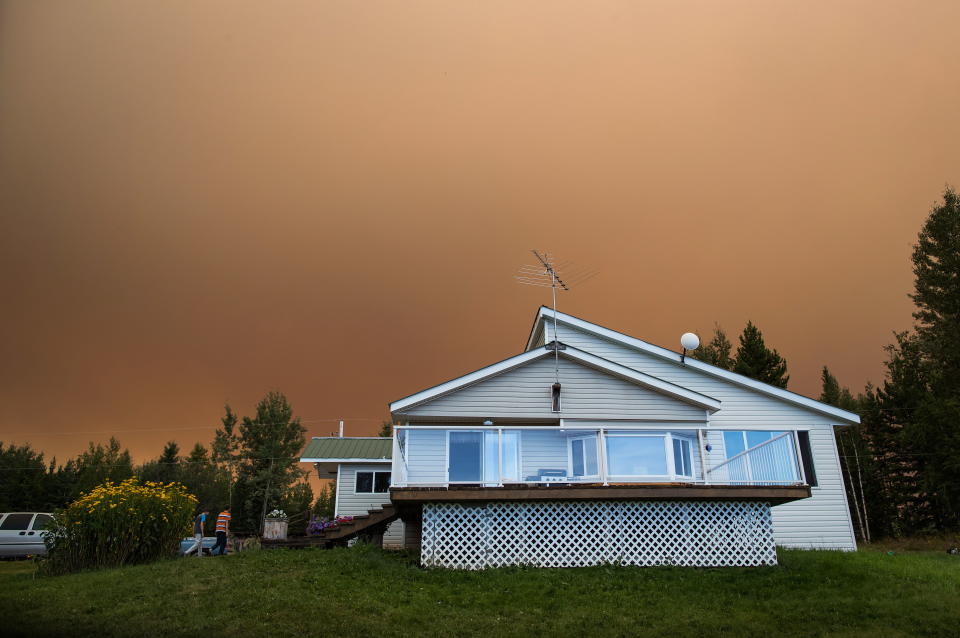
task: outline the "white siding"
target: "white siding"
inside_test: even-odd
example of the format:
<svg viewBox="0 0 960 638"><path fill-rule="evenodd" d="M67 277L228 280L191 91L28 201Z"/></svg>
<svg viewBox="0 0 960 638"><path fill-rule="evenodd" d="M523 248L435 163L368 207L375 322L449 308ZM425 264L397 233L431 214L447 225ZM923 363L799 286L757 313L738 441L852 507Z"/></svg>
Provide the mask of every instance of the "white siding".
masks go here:
<svg viewBox="0 0 960 638"><path fill-rule="evenodd" d="M855 549L855 542L830 417L765 395L664 359L582 331L561 323L559 327L559 340L568 345L720 400L723 404L720 410L710 416L710 428L778 430L790 429L809 430L814 464L819 484L812 492L811 498L776 506L772 509L776 542L784 546ZM712 433L711 466L723 460L722 434ZM545 321L546 341L553 341L553 323Z"/></svg>
<svg viewBox="0 0 960 638"><path fill-rule="evenodd" d="M554 431L541 432L534 430L527 430L521 431L520 449L521 453L521 475L522 479L538 474L541 469L561 469L566 470L568 464L566 439L558 436L554 428L550 428Z"/></svg>
<svg viewBox="0 0 960 638"><path fill-rule="evenodd" d="M576 417L581 418L613 418L646 420L703 422L707 418L705 410L572 361L561 359L559 363L561 385L561 413L552 412L551 386L555 381L555 363L551 357L535 361L404 411L408 416L474 416L536 418Z"/></svg>
<svg viewBox="0 0 960 638"><path fill-rule="evenodd" d="M355 490L357 471L385 472L389 472L391 468L390 464L340 464L340 479L337 485L337 502L335 515L354 516L367 514L369 510L381 507L391 502L389 493L372 493L357 494ZM384 534L383 542L385 547L400 548L403 543L403 521L397 520L392 523Z"/></svg>
<svg viewBox="0 0 960 638"><path fill-rule="evenodd" d="M408 477L408 481L412 483L433 483L442 484L447 482L447 436L446 431L420 430L408 430L406 452Z"/></svg>

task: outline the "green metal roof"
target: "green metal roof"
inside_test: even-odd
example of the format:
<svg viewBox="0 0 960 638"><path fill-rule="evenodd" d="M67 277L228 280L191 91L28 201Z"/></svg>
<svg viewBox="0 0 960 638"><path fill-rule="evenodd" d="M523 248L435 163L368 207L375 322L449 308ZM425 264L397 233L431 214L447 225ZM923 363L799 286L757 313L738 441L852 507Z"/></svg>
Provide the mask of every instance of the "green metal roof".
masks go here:
<svg viewBox="0 0 960 638"><path fill-rule="evenodd" d="M307 444L301 455L301 459L390 459L392 455L392 438L368 437L314 437Z"/></svg>

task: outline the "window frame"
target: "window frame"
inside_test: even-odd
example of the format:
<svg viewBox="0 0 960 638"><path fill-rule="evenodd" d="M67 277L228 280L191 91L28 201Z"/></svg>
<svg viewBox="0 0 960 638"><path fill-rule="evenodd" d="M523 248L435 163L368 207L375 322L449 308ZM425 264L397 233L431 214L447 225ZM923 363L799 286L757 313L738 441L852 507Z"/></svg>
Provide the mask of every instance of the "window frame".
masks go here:
<svg viewBox="0 0 960 638"><path fill-rule="evenodd" d="M595 479L599 480L600 476L600 441L597 433L568 437L567 442L567 457L568 462L567 469L567 478L579 480ZM575 441L585 441L592 440L595 442L595 459L596 473L592 474L576 475L574 471L573 454L573 446ZM584 453L584 470L586 473L587 467L586 456Z"/></svg>
<svg viewBox="0 0 960 638"><path fill-rule="evenodd" d="M391 477L391 471L377 470L356 470L354 476L354 494L389 494L389 489ZM359 491L359 474L371 474L371 491ZM383 491L377 491L376 488L378 474L384 474L388 475L387 482L387 489Z"/></svg>

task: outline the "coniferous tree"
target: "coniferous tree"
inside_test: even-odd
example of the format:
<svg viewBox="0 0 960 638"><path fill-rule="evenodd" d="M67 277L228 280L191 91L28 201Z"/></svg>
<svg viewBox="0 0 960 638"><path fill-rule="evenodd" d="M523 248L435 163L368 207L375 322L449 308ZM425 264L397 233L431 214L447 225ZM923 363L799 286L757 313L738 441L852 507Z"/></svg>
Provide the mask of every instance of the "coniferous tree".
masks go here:
<svg viewBox="0 0 960 638"><path fill-rule="evenodd" d="M737 349L733 367L733 371L777 387L786 388L789 378L786 361L779 354L776 349L767 349L761 331L749 321L740 337L740 344Z"/></svg>
<svg viewBox="0 0 960 638"><path fill-rule="evenodd" d="M233 512L237 527L251 533L259 533L263 512L280 506L287 492L305 473L299 466L299 455L305 442L303 428L284 395L277 392L270 392L256 405L256 417L244 417L237 433L232 427L236 420L229 411L217 436L223 447L235 446L236 480L234 485Z"/></svg>
<svg viewBox="0 0 960 638"><path fill-rule="evenodd" d="M230 482L228 474L213 463L205 446L197 442L186 457L181 460L179 479L198 500L198 506L201 510L205 508L215 512L230 503Z"/></svg>
<svg viewBox="0 0 960 638"><path fill-rule="evenodd" d="M168 483L179 481L181 477L180 457L178 443L169 440L165 445L160 457L155 460L146 462L138 469L137 473L141 480Z"/></svg>
<svg viewBox="0 0 960 638"><path fill-rule="evenodd" d="M78 456L76 462L76 471L77 477L73 497L90 490L108 480L117 483L132 477L134 473L132 459L129 450L122 450L119 441L112 436L106 445L90 443L88 449Z"/></svg>
<svg viewBox="0 0 960 638"><path fill-rule="evenodd" d="M336 490L336 478L326 484L321 490L313 506L313 512L319 517L331 519L334 517L335 498Z"/></svg>
<svg viewBox="0 0 960 638"><path fill-rule="evenodd" d="M0 441L0 512L17 511L35 511L47 503L47 465L44 460L43 453L33 450L29 444L4 446Z"/></svg>
<svg viewBox="0 0 960 638"><path fill-rule="evenodd" d="M393 424L389 421L383 421L377 436L385 438L391 438L393 435Z"/></svg>
<svg viewBox="0 0 960 638"><path fill-rule="evenodd" d="M719 324L715 324L713 335L709 343L703 344L692 353L694 357L706 363L728 370L732 370L734 365L734 361L731 354L733 348L724 331Z"/></svg>
<svg viewBox="0 0 960 638"><path fill-rule="evenodd" d="M933 208L919 234L912 257L915 280L912 298L916 304L914 335L910 337L923 392L912 406L912 413L902 419L904 447L917 457L915 463L920 476L919 487L926 500L925 507L916 513L927 519L929 526L940 529L960 527L960 463L956 452L960 447L960 196L948 187L943 196L943 202Z"/></svg>

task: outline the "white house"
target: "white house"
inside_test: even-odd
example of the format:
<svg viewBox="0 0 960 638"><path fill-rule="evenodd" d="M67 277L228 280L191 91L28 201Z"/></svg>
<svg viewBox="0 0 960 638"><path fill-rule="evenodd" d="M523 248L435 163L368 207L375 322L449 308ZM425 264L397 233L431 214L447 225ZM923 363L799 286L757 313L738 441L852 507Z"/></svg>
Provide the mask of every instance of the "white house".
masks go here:
<svg viewBox="0 0 960 638"><path fill-rule="evenodd" d="M380 510L391 503L389 491L391 479L391 458L392 440L388 438L370 437L313 437L302 453L300 461L314 464L319 478L335 479L334 516L368 517L371 511ZM404 523L395 519L381 535L384 548L398 549L404 546Z"/></svg>
<svg viewBox="0 0 960 638"><path fill-rule="evenodd" d="M540 307L523 353L391 403L390 408L396 426L390 456L390 501L404 522L404 545L419 541L423 565L468 568L507 565L574 566L607 563L643 565L672 564L706 566L776 564L775 546L855 550L855 541L832 428L860 422L857 415L739 375L566 314ZM354 498L349 466L360 459L346 459L339 464L338 502Z"/></svg>

